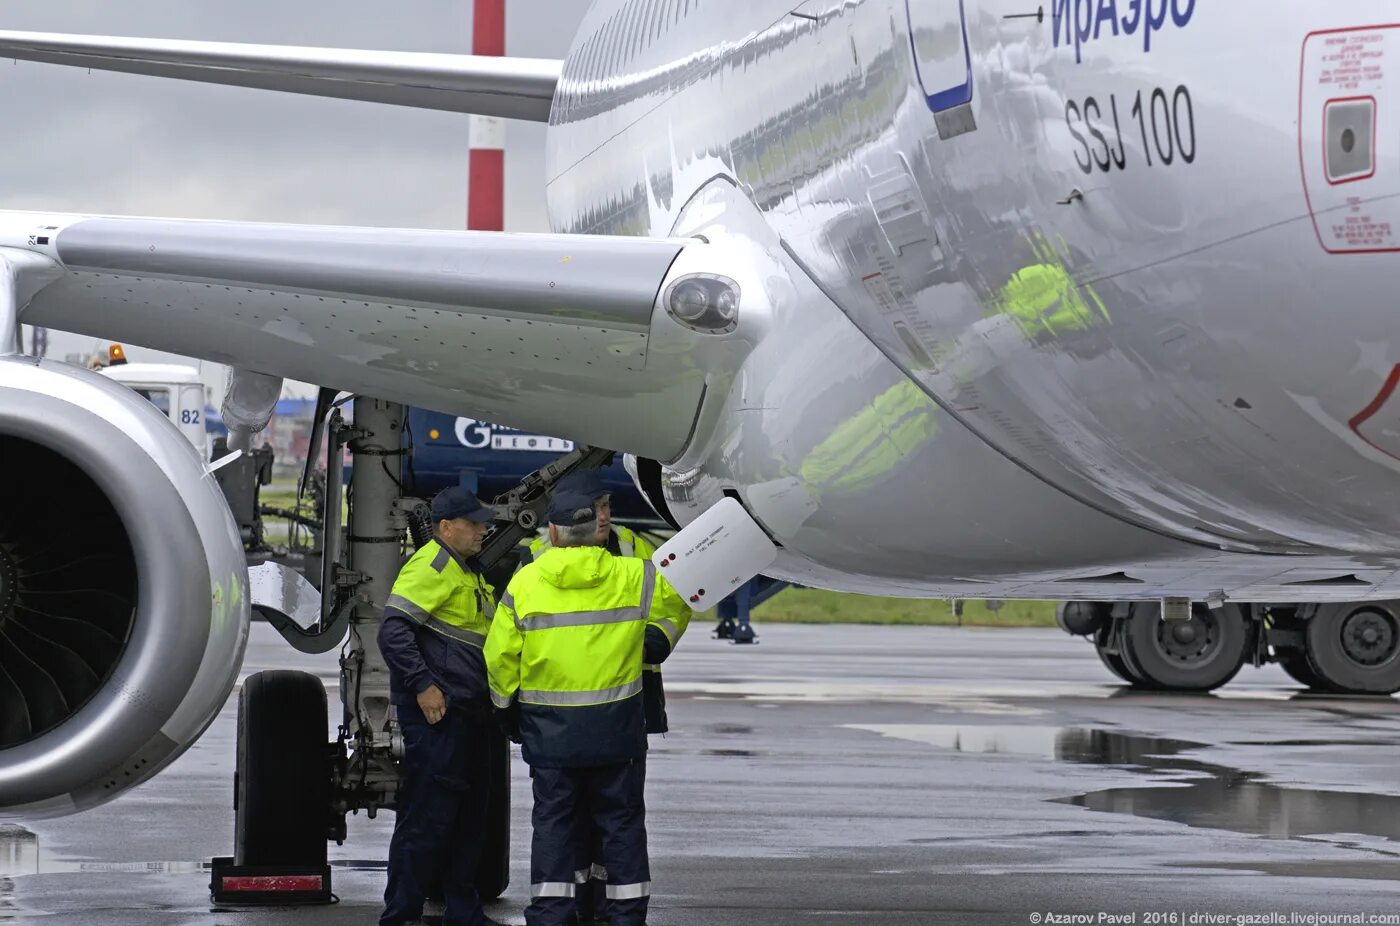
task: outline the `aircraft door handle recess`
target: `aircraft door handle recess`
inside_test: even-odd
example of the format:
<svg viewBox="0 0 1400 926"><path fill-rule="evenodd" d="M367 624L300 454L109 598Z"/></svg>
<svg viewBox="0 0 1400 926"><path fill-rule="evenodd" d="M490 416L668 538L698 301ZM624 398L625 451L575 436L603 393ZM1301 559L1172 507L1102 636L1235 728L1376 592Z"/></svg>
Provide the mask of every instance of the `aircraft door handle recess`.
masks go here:
<svg viewBox="0 0 1400 926"><path fill-rule="evenodd" d="M915 72L927 104L934 117L940 138L946 140L976 130L976 124L971 105L973 94L973 79L963 0L956 3L932 3L906 0L906 12Z"/></svg>

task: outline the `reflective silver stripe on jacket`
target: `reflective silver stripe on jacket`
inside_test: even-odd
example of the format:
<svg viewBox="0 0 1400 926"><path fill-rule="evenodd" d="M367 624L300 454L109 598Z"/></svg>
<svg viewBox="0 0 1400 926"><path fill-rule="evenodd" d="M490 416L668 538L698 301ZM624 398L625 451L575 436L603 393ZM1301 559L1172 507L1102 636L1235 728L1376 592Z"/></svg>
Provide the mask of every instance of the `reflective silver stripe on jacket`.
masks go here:
<svg viewBox="0 0 1400 926"><path fill-rule="evenodd" d="M442 635L479 648L484 647L486 635L455 626L439 619L403 596L391 594L386 601L386 608L392 608L404 614L416 623Z"/></svg>
<svg viewBox="0 0 1400 926"><path fill-rule="evenodd" d="M589 880L591 868L585 868L574 871L574 879L576 884L584 884Z"/></svg>
<svg viewBox="0 0 1400 926"><path fill-rule="evenodd" d="M519 690L519 696L522 703L550 706L584 706L608 703L634 696L642 691L643 684L640 676L636 681L606 689L591 691L563 691Z"/></svg>
<svg viewBox="0 0 1400 926"><path fill-rule="evenodd" d="M613 609L590 611L568 612L556 614L538 614L516 619L519 630L525 631L577 626L586 626L638 621L642 619L643 611L636 607L624 607Z"/></svg>
<svg viewBox="0 0 1400 926"><path fill-rule="evenodd" d="M431 614L410 600L400 595L392 594L386 599L386 608L393 608L400 611L416 623L423 624L431 619Z"/></svg>
<svg viewBox="0 0 1400 926"><path fill-rule="evenodd" d="M592 879L606 882L608 875L606 867L598 863L592 863L589 871Z"/></svg>
<svg viewBox="0 0 1400 926"><path fill-rule="evenodd" d="M659 627L665 634L673 649L679 637L680 632L679 628L674 621L667 619L659 619L651 622L651 625Z"/></svg>
<svg viewBox="0 0 1400 926"><path fill-rule="evenodd" d="M478 648L483 648L487 638L484 634L458 627L440 620L434 617L430 617L429 621L424 625L429 629L442 635Z"/></svg>
<svg viewBox="0 0 1400 926"><path fill-rule="evenodd" d="M648 618L655 588L656 576L655 566L649 559L643 561L644 571L644 578L640 606L641 611L644 619Z"/></svg>
<svg viewBox="0 0 1400 926"><path fill-rule="evenodd" d="M501 709L509 709L514 700L514 697L499 694L493 690L491 692L491 699L494 706Z"/></svg>
<svg viewBox="0 0 1400 926"><path fill-rule="evenodd" d="M508 590L503 594L500 605L504 607L509 608L513 615L513 623L519 632L524 630L520 616L515 611L515 601L513 595Z"/></svg>
<svg viewBox="0 0 1400 926"><path fill-rule="evenodd" d="M647 664L643 663L643 671L660 672L661 668L660 664Z"/></svg>
<svg viewBox="0 0 1400 926"><path fill-rule="evenodd" d="M608 900L629 900L649 897L651 884L649 881L632 884L620 885L607 885L605 893Z"/></svg>
<svg viewBox="0 0 1400 926"><path fill-rule="evenodd" d="M567 882L538 882L531 885L531 898L571 898L576 896L576 884Z"/></svg>
<svg viewBox="0 0 1400 926"><path fill-rule="evenodd" d="M452 555L448 549L439 543L439 551L432 561L431 566L436 572L441 573L452 559Z"/></svg>
<svg viewBox="0 0 1400 926"><path fill-rule="evenodd" d="M633 558L635 553L635 547L633 543L625 538L619 532L618 536L620 555L625 558Z"/></svg>

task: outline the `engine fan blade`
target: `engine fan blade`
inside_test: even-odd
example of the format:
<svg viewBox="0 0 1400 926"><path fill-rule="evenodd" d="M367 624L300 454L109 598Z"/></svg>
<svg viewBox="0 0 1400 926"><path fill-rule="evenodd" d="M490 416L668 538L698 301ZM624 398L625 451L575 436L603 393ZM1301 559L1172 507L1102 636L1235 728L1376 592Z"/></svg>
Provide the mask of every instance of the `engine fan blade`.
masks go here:
<svg viewBox="0 0 1400 926"><path fill-rule="evenodd" d="M129 627L134 600L122 593L108 589L35 590L27 587L22 579L19 606L43 614L80 614L82 620L92 623L109 635L125 641Z"/></svg>
<svg viewBox="0 0 1400 926"><path fill-rule="evenodd" d="M19 686L0 665L0 748L28 739L33 734L33 724L30 718L25 697Z"/></svg>
<svg viewBox="0 0 1400 926"><path fill-rule="evenodd" d="M93 623L76 618L41 612L21 606L17 609L13 620L31 632L77 653L92 670L100 676L105 675L121 653L121 642Z"/></svg>
<svg viewBox="0 0 1400 926"><path fill-rule="evenodd" d="M100 681L99 677L78 654L67 648L43 638L16 621L9 621L4 630L4 635L26 656L49 675L61 690L66 704L75 708L84 703L96 690Z"/></svg>
<svg viewBox="0 0 1400 926"><path fill-rule="evenodd" d="M59 724L69 714L69 706L60 686L46 671L18 649L9 635L7 626L0 629L0 666L8 672L20 689L28 709L34 733L41 732Z"/></svg>

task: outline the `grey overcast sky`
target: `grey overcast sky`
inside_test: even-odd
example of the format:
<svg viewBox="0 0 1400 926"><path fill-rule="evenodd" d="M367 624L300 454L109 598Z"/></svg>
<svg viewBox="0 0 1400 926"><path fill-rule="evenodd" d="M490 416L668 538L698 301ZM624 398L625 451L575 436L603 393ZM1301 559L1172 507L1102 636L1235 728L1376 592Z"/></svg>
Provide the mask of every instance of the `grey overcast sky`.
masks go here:
<svg viewBox="0 0 1400 926"><path fill-rule="evenodd" d="M0 60L0 119L8 143L0 148L0 208L304 223L459 228L465 223L468 116L30 63ZM471 52L471 0L88 0L47 0L34 4L0 3L0 28L254 43L454 53ZM510 231L547 231L543 189L543 126L513 122L507 124L506 225ZM563 58L587 5L586 0L507 0L507 54L532 57ZM53 332L50 356L93 349L93 340ZM134 360L170 360L169 356L135 346L128 354ZM205 382L220 381L221 373L209 369Z"/></svg>

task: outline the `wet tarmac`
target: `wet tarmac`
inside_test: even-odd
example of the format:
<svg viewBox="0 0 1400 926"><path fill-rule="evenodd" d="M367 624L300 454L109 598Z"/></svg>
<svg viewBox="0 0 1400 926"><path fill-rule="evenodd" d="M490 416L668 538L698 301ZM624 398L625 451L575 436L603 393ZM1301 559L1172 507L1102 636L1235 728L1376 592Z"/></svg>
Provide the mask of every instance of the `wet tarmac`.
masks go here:
<svg viewBox="0 0 1400 926"><path fill-rule="evenodd" d="M856 921L886 924L1053 922L1051 914L1136 915L1136 923L1187 923L1195 915L1339 914L1400 915L1400 702L1305 695L1278 669L1248 670L1217 696L1144 694L1119 689L1086 645L1054 631L780 626L764 629L760 646L736 647L705 639L699 626L666 670L673 734L654 740L648 774L654 924L788 924ZM157 780L106 807L77 817L0 827L0 919L51 924L315 924L376 922L392 816L351 818L348 844L332 849L337 907L219 911L208 904L206 860L231 848L232 701L202 741ZM334 658L300 657L259 624L246 670L288 665L317 671L333 686ZM520 924L529 886L524 854L517 851L510 890L488 910L499 921ZM517 763L513 840L528 846L528 778Z"/></svg>

